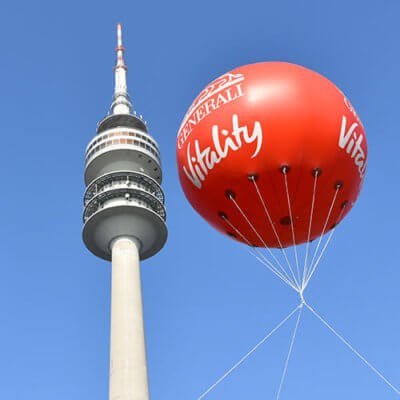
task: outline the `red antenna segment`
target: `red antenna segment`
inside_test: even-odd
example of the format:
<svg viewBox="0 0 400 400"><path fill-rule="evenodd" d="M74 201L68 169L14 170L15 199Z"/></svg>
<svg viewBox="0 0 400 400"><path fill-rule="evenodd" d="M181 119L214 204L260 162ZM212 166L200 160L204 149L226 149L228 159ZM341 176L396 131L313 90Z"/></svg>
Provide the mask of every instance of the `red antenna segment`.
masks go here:
<svg viewBox="0 0 400 400"><path fill-rule="evenodd" d="M122 32L121 23L117 24L117 46L116 50L117 56L117 63L115 67L116 68L122 68L127 69L126 65L125 64L123 56L124 52L124 48L122 44Z"/></svg>

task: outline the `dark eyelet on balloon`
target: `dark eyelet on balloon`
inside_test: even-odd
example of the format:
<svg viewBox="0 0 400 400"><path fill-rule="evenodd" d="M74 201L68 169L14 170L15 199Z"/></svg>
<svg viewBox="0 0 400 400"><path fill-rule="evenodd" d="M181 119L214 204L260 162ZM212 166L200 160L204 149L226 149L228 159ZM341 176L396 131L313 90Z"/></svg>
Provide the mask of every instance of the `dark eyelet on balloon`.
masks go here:
<svg viewBox="0 0 400 400"><path fill-rule="evenodd" d="M234 200L236 196L235 192L231 191L232 190L227 190L225 193L226 197L231 200Z"/></svg>
<svg viewBox="0 0 400 400"><path fill-rule="evenodd" d="M335 223L330 227L330 230L334 229L334 228L339 224Z"/></svg>
<svg viewBox="0 0 400 400"><path fill-rule="evenodd" d="M322 174L322 170L319 168L316 168L312 169L312 174L314 177L318 177Z"/></svg>
<svg viewBox="0 0 400 400"><path fill-rule="evenodd" d="M282 217L280 220L280 224L282 225L285 225L286 226L291 224L291 220L290 216L284 216L286 217Z"/></svg>
<svg viewBox="0 0 400 400"><path fill-rule="evenodd" d="M234 233L227 231L227 233L226 231L227 235L231 236L229 237L237 238L237 234L236 236Z"/></svg>
<svg viewBox="0 0 400 400"><path fill-rule="evenodd" d="M343 186L343 182L341 181L337 181L335 184L335 189L338 190L342 188Z"/></svg>
<svg viewBox="0 0 400 400"><path fill-rule="evenodd" d="M223 220L227 220L228 218L228 217L225 213L221 212L218 212L219 217L223 219Z"/></svg>
<svg viewBox="0 0 400 400"><path fill-rule="evenodd" d="M346 208L348 204L348 200L344 201L341 205L341 209L342 209Z"/></svg>
<svg viewBox="0 0 400 400"><path fill-rule="evenodd" d="M290 170L290 166L286 165L282 165L280 168L280 170L283 174L287 174Z"/></svg>
<svg viewBox="0 0 400 400"><path fill-rule="evenodd" d="M250 173L251 174L248 174L247 178L249 179L247 180L254 182L258 180L258 174L254 173Z"/></svg>

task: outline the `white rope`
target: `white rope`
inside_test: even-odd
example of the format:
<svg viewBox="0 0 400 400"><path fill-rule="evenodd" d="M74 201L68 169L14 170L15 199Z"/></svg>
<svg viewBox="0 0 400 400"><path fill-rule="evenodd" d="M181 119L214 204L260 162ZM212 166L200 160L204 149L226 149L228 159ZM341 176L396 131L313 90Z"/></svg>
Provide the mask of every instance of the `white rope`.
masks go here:
<svg viewBox="0 0 400 400"><path fill-rule="evenodd" d="M299 305L287 316L271 331L255 346L244 356L230 369L220 378L201 395L198 399L199 400L203 398L212 390L222 381L234 370L241 364L269 338L275 332L294 314L301 305Z"/></svg>
<svg viewBox="0 0 400 400"><path fill-rule="evenodd" d="M202 399L232 372L238 367L287 321L298 309L299 311L294 331L292 336L281 379L277 394L276 400L279 400L287 373L288 366L292 353L304 305L342 342L365 364L376 374L393 390L400 396L400 391L371 364L345 339L309 305L304 301L303 292L308 285L318 265L330 242L336 228L332 229L328 238L323 248L318 257L317 254L327 227L337 196L341 186L337 186L329 211L316 248L313 255L311 262L307 264L309 252L312 223L315 205L316 189L318 174L315 174L312 202L310 214L310 220L308 230L307 245L303 270L301 276L300 272L293 218L286 173L287 169L283 170L288 204L294 250L296 260L297 278L291 266L269 213L264 200L254 179L249 179L253 182L268 219L283 253L292 275L292 279L268 247L265 242L236 201L233 195L228 198L233 201L238 210L273 258L281 268L282 272L255 247L250 242L227 218L223 218L227 223L250 247L249 251L256 259L267 267L272 272L285 283L300 294L301 303L231 368L199 397L198 400ZM337 220L339 220L344 210L342 206L342 210ZM261 256L259 258L255 252ZM301 287L299 283L301 280Z"/></svg>
<svg viewBox="0 0 400 400"><path fill-rule="evenodd" d="M336 228L333 228L319 256L317 260L314 265L313 267L312 265L310 270L311 272L305 283L303 283L303 288L302 290L304 291L313 275L324 253L334 233Z"/></svg>
<svg viewBox="0 0 400 400"><path fill-rule="evenodd" d="M337 197L337 195L340 189L340 187L339 185L336 189L326 220L320 236L319 239L316 249L315 249L313 257L311 262L310 265L311 267L314 263L314 261L319 248L329 220L333 207ZM302 289L304 290L304 284ZM307 280L308 282L308 277Z"/></svg>
<svg viewBox="0 0 400 400"><path fill-rule="evenodd" d="M233 196L229 196L230 200L232 200L236 207L239 211L243 217L258 237L275 261L279 266L283 272L287 275L288 279L290 279L285 270L282 266L278 259L275 256L266 244L262 237L261 236L250 221L249 219L240 207L236 201ZM295 283L299 290L300 290L300 286L298 281L296 280L295 279Z"/></svg>
<svg viewBox="0 0 400 400"><path fill-rule="evenodd" d="M314 176L314 183L313 192L312 203L311 208L309 225L307 241L305 258L303 270L302 284L302 288L304 289L304 285L307 274L307 267L308 255L309 251L310 239L312 223L314 208L315 201L316 187L318 175L317 171Z"/></svg>
<svg viewBox="0 0 400 400"><path fill-rule="evenodd" d="M269 268L273 272L277 274L280 278L292 288L298 293L300 293L299 289L297 288L280 274L278 275L278 272L274 270L272 270L264 261L257 257L257 255L256 255L249 250L250 254L251 254L260 262Z"/></svg>
<svg viewBox="0 0 400 400"><path fill-rule="evenodd" d="M333 327L326 322L313 308L306 303L304 303L311 312L337 337L356 355L374 372L390 387L398 394L400 395L400 390L398 389L373 366L353 347L351 346L349 342L342 337L339 333L335 331Z"/></svg>
<svg viewBox="0 0 400 400"><path fill-rule="evenodd" d="M292 238L293 242L295 256L296 262L296 266L298 275L299 283L300 281L300 277L299 264L297 250L295 235L294 228L294 223L292 214L291 205L288 187L286 171L284 173L283 171L285 184L287 199L288 203L289 215L291 223Z"/></svg>
<svg viewBox="0 0 400 400"><path fill-rule="evenodd" d="M281 268L285 274L285 276L283 276L281 272L264 256L258 249L253 246L252 246L255 250L263 259L263 260L268 261L270 265L274 270L277 273L279 273L279 276L284 278L285 281L298 292L300 291L299 287L296 286L296 285L291 279L283 268Z"/></svg>
<svg viewBox="0 0 400 400"><path fill-rule="evenodd" d="M262 259L262 261L259 257L258 258L256 254L249 250L250 254L251 254L259 261L269 269L282 280L291 287L297 292L299 292L298 288L296 288L292 282L285 278L261 252L256 248L254 248L247 238L226 218L224 218L225 222L240 236L241 236L243 240L247 243L249 247L255 249L255 251L259 254Z"/></svg>
<svg viewBox="0 0 400 400"><path fill-rule="evenodd" d="M336 225L331 231L329 236L317 260L314 265L310 265L309 275L304 284L303 283L302 291L304 291L312 277L324 253L336 229ZM342 209L336 221L340 221L342 215L346 207L342 207Z"/></svg>
<svg viewBox="0 0 400 400"><path fill-rule="evenodd" d="M286 252L281 242L278 234L271 218L264 200L260 192L257 184L254 178L250 180L253 182L257 192L260 200L262 204L269 222L272 228L279 245L283 253L286 260L286 262L289 268L291 273L294 280L294 282L296 282L296 278L290 263L287 256Z"/></svg>
<svg viewBox="0 0 400 400"><path fill-rule="evenodd" d="M276 399L279 400L284 381L286 376L288 365L291 355L293 349L294 343L298 329L299 324L302 313L303 308L303 304L302 302L299 308L299 312L294 331L292 337L290 345L290 348L286 359L285 364L280 383Z"/></svg>

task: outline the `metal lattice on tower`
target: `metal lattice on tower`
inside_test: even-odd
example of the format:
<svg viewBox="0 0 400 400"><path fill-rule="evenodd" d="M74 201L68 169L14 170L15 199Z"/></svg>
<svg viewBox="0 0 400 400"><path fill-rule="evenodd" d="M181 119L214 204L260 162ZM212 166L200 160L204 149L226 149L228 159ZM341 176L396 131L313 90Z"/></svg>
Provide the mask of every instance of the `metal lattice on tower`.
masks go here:
<svg viewBox="0 0 400 400"><path fill-rule="evenodd" d="M83 240L87 248L95 255L106 260L112 260L112 292L110 370L110 400L148 399L147 367L145 349L139 259L146 259L157 253L164 245L167 239L166 214L164 203L164 194L161 187L162 176L161 159L158 143L149 135L146 122L132 111L132 106L127 90L127 68L124 61L124 48L122 44L121 25L118 24L117 64L114 68L115 78L115 87L110 115L105 118L98 124L96 136L90 142L86 149L85 166L85 182L87 187L84 195L83 230Z"/></svg>

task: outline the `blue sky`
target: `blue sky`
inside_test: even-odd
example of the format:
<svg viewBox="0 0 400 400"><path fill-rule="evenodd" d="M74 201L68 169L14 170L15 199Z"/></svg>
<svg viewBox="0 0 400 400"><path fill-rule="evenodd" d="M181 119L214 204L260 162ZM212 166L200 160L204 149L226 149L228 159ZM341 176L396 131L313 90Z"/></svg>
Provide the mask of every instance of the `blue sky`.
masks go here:
<svg viewBox="0 0 400 400"><path fill-rule="evenodd" d="M0 61L2 132L1 160L3 175L1 250L0 313L2 317L0 370L2 397L12 399L107 399L108 395L110 265L89 253L81 241L84 150L111 103L116 23L123 23L129 89L136 110L147 119L150 132L158 141L162 153L169 233L168 243L159 254L141 265L151 397L155 400L196 399L285 316L298 302L296 295L249 255L244 247L217 233L190 208L179 186L175 158L175 141L180 122L195 96L211 80L240 65L262 61L289 61L308 67L328 77L349 97L365 126L369 150L368 170L365 185L357 204L336 231L334 239L306 294L308 302L396 385L400 384L399 311L399 197L398 172L400 168L398 122L400 5L399 1L248 1L240 3L206 0L201 2L155 1L72 2L9 2L3 7L0 31L2 56ZM372 373L309 312L303 312L281 399L393 399L398 396ZM205 398L210 400L273 399L276 393L295 322L294 318Z"/></svg>

